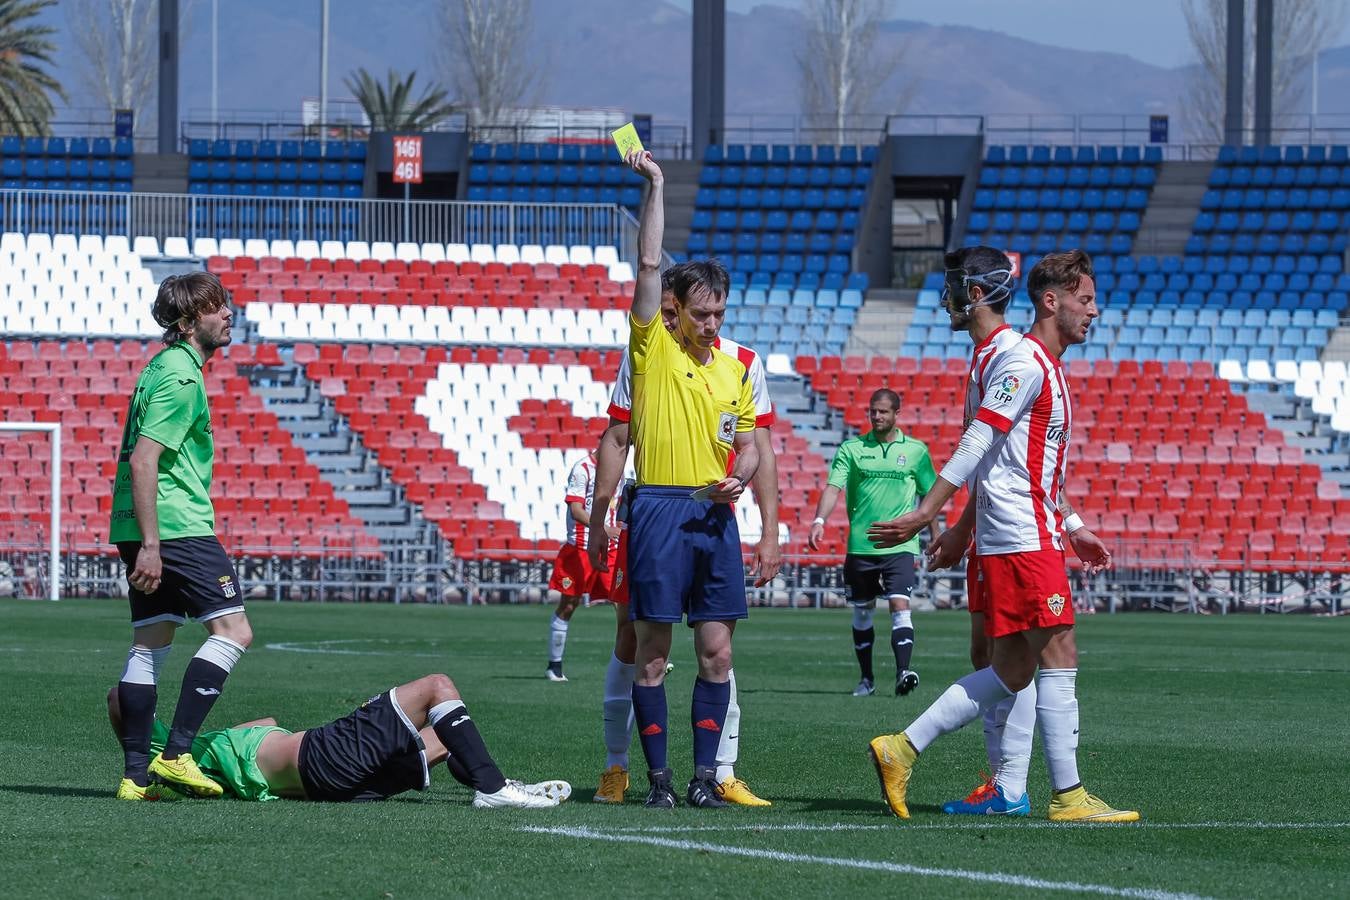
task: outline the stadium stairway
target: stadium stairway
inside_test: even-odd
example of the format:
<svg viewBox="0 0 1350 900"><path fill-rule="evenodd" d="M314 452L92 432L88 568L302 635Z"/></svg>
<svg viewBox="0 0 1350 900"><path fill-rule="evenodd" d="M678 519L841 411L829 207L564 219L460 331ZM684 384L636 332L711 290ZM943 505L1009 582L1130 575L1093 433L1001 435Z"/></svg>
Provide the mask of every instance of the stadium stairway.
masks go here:
<svg viewBox="0 0 1350 900"><path fill-rule="evenodd" d="M896 356L912 319L919 292L912 290L873 288L867 292L852 329L844 356Z"/></svg>
<svg viewBox="0 0 1350 900"><path fill-rule="evenodd" d="M661 163L666 178L665 193L665 226L664 242L666 247L682 251L687 245L695 208L701 162L685 160L669 160Z"/></svg>
<svg viewBox="0 0 1350 900"><path fill-rule="evenodd" d="M335 495L346 501L353 516L365 523L367 531L388 545L411 541L425 543L433 538L435 531L407 502L403 489L394 483L390 474L366 447L318 384L305 377L304 367L295 363L293 350L287 349L280 353L280 364L251 366L246 373L255 393L263 399L265 407L276 414L280 425L290 433L295 444L303 449L322 477L333 486Z"/></svg>
<svg viewBox="0 0 1350 900"><path fill-rule="evenodd" d="M1134 251L1138 254L1167 255L1180 256L1183 252L1207 186L1212 164L1208 162L1186 161L1166 161L1159 167L1158 180L1152 191L1134 242Z"/></svg>

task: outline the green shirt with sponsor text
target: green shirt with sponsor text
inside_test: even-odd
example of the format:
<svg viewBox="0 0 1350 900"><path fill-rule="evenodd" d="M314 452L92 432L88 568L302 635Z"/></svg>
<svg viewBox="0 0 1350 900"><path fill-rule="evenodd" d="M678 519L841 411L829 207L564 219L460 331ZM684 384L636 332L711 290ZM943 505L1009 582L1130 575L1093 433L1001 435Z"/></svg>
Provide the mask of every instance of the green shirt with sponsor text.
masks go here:
<svg viewBox="0 0 1350 900"><path fill-rule="evenodd" d="M917 504L917 497L930 491L935 483L936 475L926 443L900 433L893 442L882 443L870 432L845 441L838 447L831 466L828 484L845 492L850 529L847 553L872 556L905 553L918 554L919 548L918 536L894 548L878 549L867 537L868 528L875 522L890 520L913 510Z"/></svg>

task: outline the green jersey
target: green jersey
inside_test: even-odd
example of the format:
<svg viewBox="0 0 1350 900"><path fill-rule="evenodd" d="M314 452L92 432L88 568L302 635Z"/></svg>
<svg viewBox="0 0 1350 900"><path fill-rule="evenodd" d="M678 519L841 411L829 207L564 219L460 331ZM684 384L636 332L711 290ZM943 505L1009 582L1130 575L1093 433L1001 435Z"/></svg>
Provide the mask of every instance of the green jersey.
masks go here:
<svg viewBox="0 0 1350 900"><path fill-rule="evenodd" d="M287 730L273 726L253 726L245 728L234 728L200 732L192 743L191 753L203 774L220 784L229 792L240 799L254 801L265 801L279 799L270 789L256 762L258 750L263 740L271 733L292 734ZM169 737L169 729L156 718L152 727L152 753L161 752Z"/></svg>
<svg viewBox="0 0 1350 900"><path fill-rule="evenodd" d="M191 345L180 340L161 351L149 362L139 376L130 403L119 452L112 502L110 542L139 541L143 538L133 508L130 457L140 437L146 436L165 447L159 459L156 505L160 540L214 535L214 511L210 497L214 444L202 369L205 361Z"/></svg>
<svg viewBox="0 0 1350 900"><path fill-rule="evenodd" d="M828 484L845 492L850 529L847 553L857 555L887 555L899 553L919 553L918 536L894 548L877 549L867 537L868 528L875 522L891 520L915 509L919 495L928 493L937 479L928 449L924 443L901 434L890 443L879 442L872 431L846 441L839 446L832 462Z"/></svg>

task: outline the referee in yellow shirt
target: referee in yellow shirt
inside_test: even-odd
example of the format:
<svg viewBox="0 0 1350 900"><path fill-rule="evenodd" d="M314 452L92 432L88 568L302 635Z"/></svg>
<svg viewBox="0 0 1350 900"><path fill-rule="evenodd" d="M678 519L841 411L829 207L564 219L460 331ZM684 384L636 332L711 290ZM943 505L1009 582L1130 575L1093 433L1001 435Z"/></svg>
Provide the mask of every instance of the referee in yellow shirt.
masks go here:
<svg viewBox="0 0 1350 900"><path fill-rule="evenodd" d="M757 470L759 455L753 439L755 414L748 371L738 359L713 348L725 315L729 281L725 269L715 261L697 261L682 265L672 278L677 323L670 332L661 324L661 249L664 227L663 174L648 151L628 155L627 163L650 182L639 230L639 268L629 324L633 395L630 427L637 480L629 518L629 568L630 614L635 621L638 665L632 700L651 785L646 807L673 808L677 802L667 761L667 703L663 684L674 624L685 618L693 629L699 670L692 697L694 774L685 796L691 806L716 807L727 805L716 794L716 756L729 702L733 626L748 614L740 542L733 506ZM732 451L736 454L731 475L726 475Z"/></svg>

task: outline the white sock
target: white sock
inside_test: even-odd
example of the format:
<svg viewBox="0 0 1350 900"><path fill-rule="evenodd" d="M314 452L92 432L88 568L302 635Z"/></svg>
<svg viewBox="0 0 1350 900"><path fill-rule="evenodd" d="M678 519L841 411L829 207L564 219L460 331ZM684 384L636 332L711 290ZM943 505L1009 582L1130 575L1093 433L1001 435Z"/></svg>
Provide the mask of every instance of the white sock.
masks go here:
<svg viewBox="0 0 1350 900"><path fill-rule="evenodd" d="M739 738L739 729L741 714L737 698L737 689L734 670L729 670L730 699L716 756L717 766L715 776L718 783L734 777L734 765L738 758Z"/></svg>
<svg viewBox="0 0 1350 900"><path fill-rule="evenodd" d="M434 726L444 717L454 711L465 708L463 701L457 699L444 701L432 707L428 712L428 726Z"/></svg>
<svg viewBox="0 0 1350 900"><path fill-rule="evenodd" d="M1043 750L1048 766L1052 790L1058 792L1080 784L1076 756L1078 743L1079 717L1075 688L1077 669L1068 669L1041 669L1036 681L1037 693L1035 708L1043 742Z"/></svg>
<svg viewBox="0 0 1350 900"><path fill-rule="evenodd" d="M904 731L911 744L920 753L941 735L957 730L980 715L981 711L1012 695L990 666L965 676L952 685L912 723Z"/></svg>
<svg viewBox="0 0 1350 900"><path fill-rule="evenodd" d="M134 646L130 649L123 673L120 681L131 684L156 685L158 673L173 645L167 645L163 647L153 649Z"/></svg>
<svg viewBox="0 0 1350 900"><path fill-rule="evenodd" d="M1025 796L1036 715L1037 693L1035 680L1008 700L998 704L998 709L1004 718L999 762L996 781L1007 800L1015 802Z"/></svg>
<svg viewBox="0 0 1350 900"><path fill-rule="evenodd" d="M904 610L891 613L891 627L893 631L900 628L912 628L912 618L910 610Z"/></svg>
<svg viewBox="0 0 1350 900"><path fill-rule="evenodd" d="M560 663L563 658L567 636L569 622L553 615L550 625L550 638L549 661L553 663Z"/></svg>
<svg viewBox="0 0 1350 900"><path fill-rule="evenodd" d="M988 770L991 774L997 774L1001 756L1000 748L1002 726L998 723L1001 721L1000 710L1006 700L984 710L982 715L984 738L987 758Z"/></svg>
<svg viewBox="0 0 1350 900"><path fill-rule="evenodd" d="M242 657L246 651L245 647L229 638L219 635L210 635L194 656L217 666L228 674Z"/></svg>
<svg viewBox="0 0 1350 900"><path fill-rule="evenodd" d="M606 769L617 764L626 770L628 766L628 750L631 743L634 721L633 709L631 696L636 667L635 663L624 663L613 655L607 667L605 678L603 708L603 730L606 749Z"/></svg>

